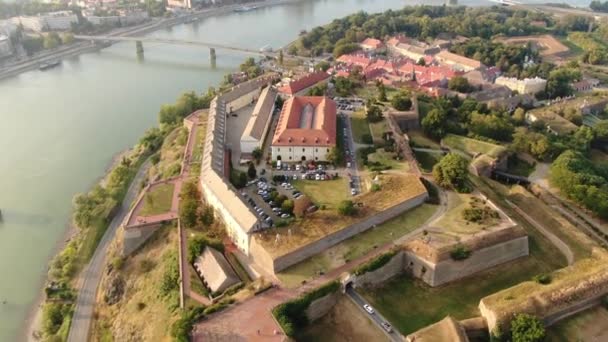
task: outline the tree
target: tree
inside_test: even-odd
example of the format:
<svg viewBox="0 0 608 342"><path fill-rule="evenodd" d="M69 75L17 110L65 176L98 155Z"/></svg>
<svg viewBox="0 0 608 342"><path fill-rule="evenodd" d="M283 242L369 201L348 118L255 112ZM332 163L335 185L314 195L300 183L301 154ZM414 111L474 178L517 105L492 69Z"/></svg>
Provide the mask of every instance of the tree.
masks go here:
<svg viewBox="0 0 608 342"><path fill-rule="evenodd" d="M383 117L382 110L377 106L373 105L369 107L368 107L366 115L367 121L371 123L377 122L381 121Z"/></svg>
<svg viewBox="0 0 608 342"><path fill-rule="evenodd" d="M296 217L303 217L305 214L307 209L313 205L312 201L306 196L303 196L294 201L294 207L293 212Z"/></svg>
<svg viewBox="0 0 608 342"><path fill-rule="evenodd" d="M252 152L252 157L255 159L256 163L259 163L263 156L263 152L261 148L260 147L256 147Z"/></svg>
<svg viewBox="0 0 608 342"><path fill-rule="evenodd" d="M181 201L179 210L181 223L186 227L191 228L195 227L197 222L198 216L197 209L198 211L198 203L192 199L184 201L184 200Z"/></svg>
<svg viewBox="0 0 608 342"><path fill-rule="evenodd" d="M250 179L254 179L257 175L257 171L253 163L249 163L248 167L247 174L249 178Z"/></svg>
<svg viewBox="0 0 608 342"><path fill-rule="evenodd" d="M435 108L428 112L421 122L424 132L430 136L439 139L443 138L447 132L446 128L446 124L447 116L446 112L440 109Z"/></svg>
<svg viewBox="0 0 608 342"><path fill-rule="evenodd" d="M467 79L461 76L456 76L454 77L448 81L448 89L463 93L467 93L472 92L473 88L469 83Z"/></svg>
<svg viewBox="0 0 608 342"><path fill-rule="evenodd" d="M608 139L608 120L602 120L597 123L596 124L593 129L595 135L597 139Z"/></svg>
<svg viewBox="0 0 608 342"><path fill-rule="evenodd" d="M338 211L341 215L346 216L353 216L357 213L357 209L354 205L353 201L349 200L345 200L341 202L340 203L338 207Z"/></svg>
<svg viewBox="0 0 608 342"><path fill-rule="evenodd" d="M293 213L294 207L294 201L292 200L287 199L282 202L281 207L282 211L289 214Z"/></svg>
<svg viewBox="0 0 608 342"><path fill-rule="evenodd" d="M547 82L546 92L550 98L562 97L571 95L573 93L573 89L571 83L575 81L580 80L581 74L579 70L575 69L564 68L560 68L554 70L550 72Z"/></svg>
<svg viewBox="0 0 608 342"><path fill-rule="evenodd" d="M467 183L468 181L468 161L463 157L455 153L449 153L441 159L433 168L433 175L437 183L444 188L452 188L459 192L468 192L469 188Z"/></svg>
<svg viewBox="0 0 608 342"><path fill-rule="evenodd" d="M279 50L278 62L281 66L282 64L283 66L284 60L283 50Z"/></svg>
<svg viewBox="0 0 608 342"><path fill-rule="evenodd" d="M469 130L474 134L489 138L503 141L507 141L511 139L513 132L513 126L507 118L493 114L489 115L481 114L473 111L469 124Z"/></svg>
<svg viewBox="0 0 608 342"><path fill-rule="evenodd" d="M50 32L52 33L47 34L44 39L43 45L45 49L53 49L61 45L61 39L58 34L59 33L54 32Z"/></svg>
<svg viewBox="0 0 608 342"><path fill-rule="evenodd" d="M331 65L329 62L325 61L321 61L315 65L315 70L326 72L331 66Z"/></svg>
<svg viewBox="0 0 608 342"><path fill-rule="evenodd" d="M513 113L512 118L513 122L517 125L523 125L525 121L525 111L523 108L517 107Z"/></svg>
<svg viewBox="0 0 608 342"><path fill-rule="evenodd" d="M326 160L331 163L335 165L342 164L340 163L341 159L340 156L335 146L330 148L326 155Z"/></svg>
<svg viewBox="0 0 608 342"><path fill-rule="evenodd" d="M62 44L70 44L74 42L74 35L71 33L65 33L61 36Z"/></svg>
<svg viewBox="0 0 608 342"><path fill-rule="evenodd" d="M408 94L404 92L401 92L392 97L391 101L391 105L397 110L401 111L405 111L410 110L412 106L412 102L410 98L409 94Z"/></svg>
<svg viewBox="0 0 608 342"><path fill-rule="evenodd" d="M379 102L383 102L387 101L386 90L384 85L381 81L377 81L376 84L376 85L378 92L378 100Z"/></svg>
<svg viewBox="0 0 608 342"><path fill-rule="evenodd" d="M424 66L426 65L426 62L424 58L422 57L417 61L417 65Z"/></svg>
<svg viewBox="0 0 608 342"><path fill-rule="evenodd" d="M517 314L511 322L511 333L513 342L539 342L544 341L546 335L545 328L543 324L537 317L527 314Z"/></svg>

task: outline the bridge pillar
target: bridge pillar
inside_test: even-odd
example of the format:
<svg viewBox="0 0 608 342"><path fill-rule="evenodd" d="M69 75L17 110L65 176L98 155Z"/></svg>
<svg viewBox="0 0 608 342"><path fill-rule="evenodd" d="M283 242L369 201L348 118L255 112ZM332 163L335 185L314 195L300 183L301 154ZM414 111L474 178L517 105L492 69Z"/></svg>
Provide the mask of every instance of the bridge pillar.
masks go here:
<svg viewBox="0 0 608 342"><path fill-rule="evenodd" d="M140 56L144 54L144 50L142 41L138 41L140 40L136 41L136 51L138 56Z"/></svg>
<svg viewBox="0 0 608 342"><path fill-rule="evenodd" d="M216 67L216 61L217 55L216 57L216 52L215 48L210 48L210 59L211 67L214 68Z"/></svg>

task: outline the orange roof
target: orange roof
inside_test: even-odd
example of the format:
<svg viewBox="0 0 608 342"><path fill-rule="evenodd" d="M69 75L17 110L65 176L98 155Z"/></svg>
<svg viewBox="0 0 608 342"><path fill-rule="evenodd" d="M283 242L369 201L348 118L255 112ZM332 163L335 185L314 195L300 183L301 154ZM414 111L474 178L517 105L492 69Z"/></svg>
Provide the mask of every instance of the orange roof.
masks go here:
<svg viewBox="0 0 608 342"><path fill-rule="evenodd" d="M391 38L387 41L387 45L391 46L395 46L401 43L406 43L410 40L408 38L403 35L398 35Z"/></svg>
<svg viewBox="0 0 608 342"><path fill-rule="evenodd" d="M336 60L339 62L349 65L357 65L362 67L363 68L367 67L371 62L372 64L372 60L366 56L361 54L344 54L346 55L342 55Z"/></svg>
<svg viewBox="0 0 608 342"><path fill-rule="evenodd" d="M470 67L476 69L482 66L482 62L467 57L452 53L446 50L443 50L437 54L436 57L443 60L452 62L453 63L462 65Z"/></svg>
<svg viewBox="0 0 608 342"><path fill-rule="evenodd" d="M371 49L378 49L383 47L383 43L380 40L372 38L367 38L362 42L361 41L360 46Z"/></svg>
<svg viewBox="0 0 608 342"><path fill-rule="evenodd" d="M296 96L287 100L284 104L278 122L272 143L273 146L334 146L336 143L336 105L334 101L327 97L323 96Z"/></svg>
<svg viewBox="0 0 608 342"><path fill-rule="evenodd" d="M279 88L279 92L291 95L295 94L302 90L312 86L321 81L329 77L328 73L321 71L317 71L319 72L310 73L300 78L289 83L289 84Z"/></svg>

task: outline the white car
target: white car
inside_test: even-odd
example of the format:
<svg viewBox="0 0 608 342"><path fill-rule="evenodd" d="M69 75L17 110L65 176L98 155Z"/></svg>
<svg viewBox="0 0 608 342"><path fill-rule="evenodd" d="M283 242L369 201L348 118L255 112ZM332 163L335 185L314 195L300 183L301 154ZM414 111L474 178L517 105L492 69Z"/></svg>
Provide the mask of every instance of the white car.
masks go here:
<svg viewBox="0 0 608 342"><path fill-rule="evenodd" d="M294 174L292 178L293 180L297 180L297 175Z"/></svg>
<svg viewBox="0 0 608 342"><path fill-rule="evenodd" d="M298 171L302 170L301 169L301 165L299 164L298 164L295 166L295 170Z"/></svg>
<svg viewBox="0 0 608 342"><path fill-rule="evenodd" d="M364 304L363 307L365 310L366 311L370 314L374 314L375 311L374 310L370 305L366 304Z"/></svg>
<svg viewBox="0 0 608 342"><path fill-rule="evenodd" d="M320 175L318 174L315 175L315 180L320 180Z"/></svg>
<svg viewBox="0 0 608 342"><path fill-rule="evenodd" d="M289 214L285 213L281 215L281 218L288 218L291 216Z"/></svg>
<svg viewBox="0 0 608 342"><path fill-rule="evenodd" d="M355 189L353 188L351 188L351 195L355 196L357 193Z"/></svg>
<svg viewBox="0 0 608 342"><path fill-rule="evenodd" d="M386 322L382 322L381 325L388 333L391 333L392 332L392 328L390 324Z"/></svg>

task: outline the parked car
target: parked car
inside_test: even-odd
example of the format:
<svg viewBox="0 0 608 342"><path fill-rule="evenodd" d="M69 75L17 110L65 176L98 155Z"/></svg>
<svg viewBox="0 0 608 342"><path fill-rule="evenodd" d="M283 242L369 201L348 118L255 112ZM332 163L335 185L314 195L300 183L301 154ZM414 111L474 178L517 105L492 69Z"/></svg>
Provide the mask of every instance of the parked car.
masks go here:
<svg viewBox="0 0 608 342"><path fill-rule="evenodd" d="M315 180L320 180L320 175L318 174L315 175Z"/></svg>
<svg viewBox="0 0 608 342"><path fill-rule="evenodd" d="M370 305L366 304L364 304L363 307L365 310L366 311L370 314L374 314L375 311L374 310Z"/></svg>
<svg viewBox="0 0 608 342"><path fill-rule="evenodd" d="M272 221L272 220L269 216L265 218L265 221L269 223L273 222Z"/></svg>
<svg viewBox="0 0 608 342"><path fill-rule="evenodd" d="M292 178L293 180L297 180L297 175L294 174Z"/></svg>
<svg viewBox="0 0 608 342"><path fill-rule="evenodd" d="M292 215L285 213L284 213L279 217L284 218L288 218Z"/></svg>
<svg viewBox="0 0 608 342"><path fill-rule="evenodd" d="M353 195L353 196L357 194L356 190L353 188L351 188L351 195Z"/></svg>
<svg viewBox="0 0 608 342"><path fill-rule="evenodd" d="M272 210L273 212L277 213L281 211L281 209L277 207L273 207Z"/></svg>
<svg viewBox="0 0 608 342"><path fill-rule="evenodd" d="M296 194L295 196L294 194L294 199L298 199L298 198L302 197L302 194Z"/></svg>
<svg viewBox="0 0 608 342"><path fill-rule="evenodd" d="M382 322L381 325L387 332L391 333L392 331L392 327L389 323L385 322Z"/></svg>
<svg viewBox="0 0 608 342"><path fill-rule="evenodd" d="M295 167L296 172L297 171L300 171L301 167L300 163L299 165L298 163Z"/></svg>

